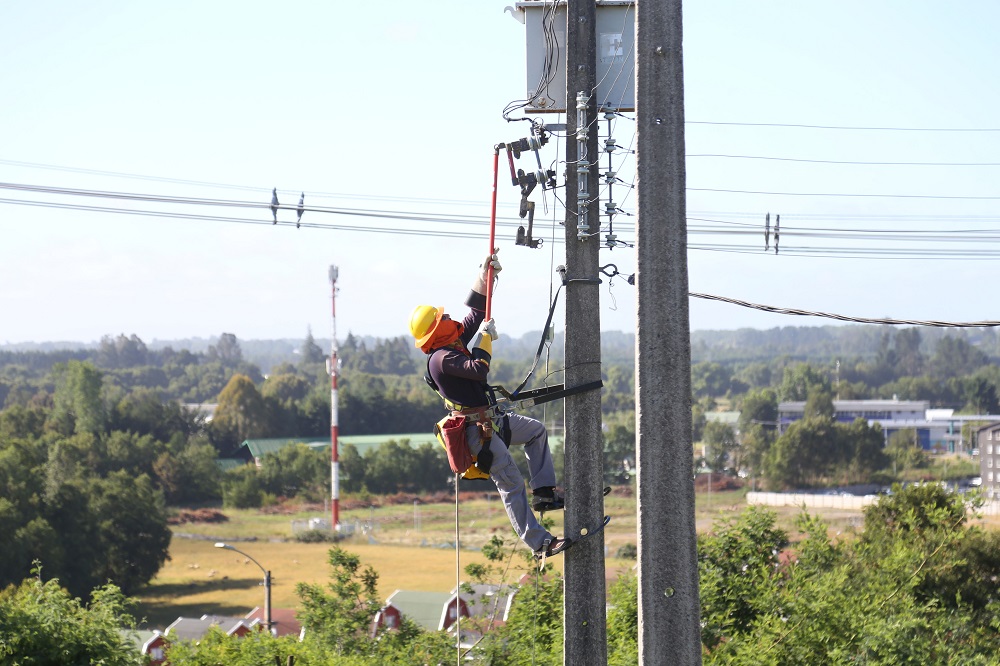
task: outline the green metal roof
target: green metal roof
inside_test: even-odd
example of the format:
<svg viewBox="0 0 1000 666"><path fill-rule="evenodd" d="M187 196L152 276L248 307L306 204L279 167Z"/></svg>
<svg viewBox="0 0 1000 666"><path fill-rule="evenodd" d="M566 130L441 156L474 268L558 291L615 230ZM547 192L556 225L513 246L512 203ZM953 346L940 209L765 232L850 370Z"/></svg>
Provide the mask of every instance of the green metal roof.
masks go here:
<svg viewBox="0 0 1000 666"><path fill-rule="evenodd" d="M217 458L215 462L220 471L224 472L247 464L245 460L234 458Z"/></svg>
<svg viewBox="0 0 1000 666"><path fill-rule="evenodd" d="M352 444L358 449L359 453L363 454L368 450L391 440L402 443L406 439L411 447L416 448L426 443L436 444L436 439L433 433L429 432L423 432L421 433L377 435L365 435L343 436L338 436L338 445Z"/></svg>
<svg viewBox="0 0 1000 666"><path fill-rule="evenodd" d="M122 637L131 642L140 650L146 642L158 635L158 632L150 630L134 630L119 628L119 633Z"/></svg>
<svg viewBox="0 0 1000 666"><path fill-rule="evenodd" d="M338 436L338 446L353 444L362 455L368 450L391 440L402 442L407 439L410 446L416 448L423 444L436 442L435 436L429 432L423 433ZM293 444L300 443L315 449L329 448L331 443L329 439L300 438L247 439L242 443L241 448L245 447L254 458L259 458L268 453L276 452L285 447Z"/></svg>
<svg viewBox="0 0 1000 666"><path fill-rule="evenodd" d="M706 412L705 417L707 421L716 421L733 426L738 424L740 413L739 411L715 411L713 412Z"/></svg>
<svg viewBox="0 0 1000 666"><path fill-rule="evenodd" d="M439 630L446 603L454 596L444 592L435 592L404 590L396 590L386 601L399 609L402 614L422 627L432 631Z"/></svg>
<svg viewBox="0 0 1000 666"><path fill-rule="evenodd" d="M331 441L317 441L310 438L303 438L298 438L249 439L244 441L241 447L246 447L254 458L262 457L266 454L276 452L290 445L301 443L312 448L318 448L329 447Z"/></svg>

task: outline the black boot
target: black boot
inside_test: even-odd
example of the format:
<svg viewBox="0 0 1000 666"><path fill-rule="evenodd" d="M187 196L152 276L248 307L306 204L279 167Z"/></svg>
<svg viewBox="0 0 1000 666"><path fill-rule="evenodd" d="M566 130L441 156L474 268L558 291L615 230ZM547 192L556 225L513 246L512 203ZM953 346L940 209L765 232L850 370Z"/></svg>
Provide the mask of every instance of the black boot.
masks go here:
<svg viewBox="0 0 1000 666"><path fill-rule="evenodd" d="M532 509L537 512L543 512L564 509L564 498L556 493L554 487L540 487L533 490Z"/></svg>
<svg viewBox="0 0 1000 666"><path fill-rule="evenodd" d="M552 539L548 545L542 549L534 552L534 558L540 560L558 554L569 548L574 543L571 539L563 537L558 537Z"/></svg>

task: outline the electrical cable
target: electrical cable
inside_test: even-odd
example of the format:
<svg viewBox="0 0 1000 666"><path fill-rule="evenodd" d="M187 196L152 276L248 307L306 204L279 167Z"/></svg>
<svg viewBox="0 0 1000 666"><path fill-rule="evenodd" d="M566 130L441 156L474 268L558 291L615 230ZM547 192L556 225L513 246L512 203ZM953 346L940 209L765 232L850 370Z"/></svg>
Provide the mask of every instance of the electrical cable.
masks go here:
<svg viewBox="0 0 1000 666"><path fill-rule="evenodd" d="M832 248L786 247L785 256L823 256L846 258L916 258L966 259L995 258L998 253L986 250L980 245L975 248L946 250L936 249L920 250L900 248ZM0 198L0 204L7 204L39 207L202 221L253 224L269 224L265 220L151 210ZM487 237L481 233L425 229L410 229L390 227L366 227L313 223L302 223L305 228L419 236L481 239ZM379 211L345 210L330 211L338 214L370 218L428 222L436 222L444 225L451 224L482 226L482 222L466 219L453 219ZM688 249L760 254L760 250L755 247L728 244L690 243ZM970 229L959 232L979 235L957 240L996 241L983 232ZM792 228L786 227L785 231L789 236L804 235ZM932 236L915 240L936 242L945 238ZM690 230L693 236L702 231L696 227ZM554 234L552 242L565 242ZM511 228L517 225L515 221L504 225ZM512 235L503 235L503 240L512 240ZM751 230L738 235L756 234Z"/></svg>
<svg viewBox="0 0 1000 666"><path fill-rule="evenodd" d="M687 187L687 191L745 194L777 196L816 197L869 198L927 199L936 200L1000 200L1000 196L941 195L905 194L850 193L813 193L758 191L730 189L704 188L697 188Z"/></svg>
<svg viewBox="0 0 1000 666"><path fill-rule="evenodd" d="M685 158L715 158L761 160L806 163L846 165L879 166L914 166L953 167L993 167L1000 166L1000 162L961 163L957 162L906 162L872 161L832 160L765 156L719 154L687 154Z"/></svg>
<svg viewBox="0 0 1000 666"><path fill-rule="evenodd" d="M698 121L686 120L684 124L699 125L723 126L764 127L817 129L830 130L865 131L891 131L914 132L982 132L986 133L993 132L1000 132L1000 128L930 128L879 126L834 126L805 124L775 123L730 122L712 121Z"/></svg>
<svg viewBox="0 0 1000 666"><path fill-rule="evenodd" d="M117 178L141 180L189 185L195 186L258 192L266 195L272 187L258 187L234 184L167 177L54 165L21 161L0 159L0 165L68 172ZM482 201L417 197L408 197L343 193L312 190L303 190L311 198L322 198L387 201L413 203L431 203L439 205L451 205L474 206L481 205ZM279 194L294 195L302 190L288 190L277 188ZM514 208L516 204L501 203L501 206Z"/></svg>
<svg viewBox="0 0 1000 666"><path fill-rule="evenodd" d="M721 296L691 292L688 296L701 299L717 301L752 309L779 314L820 317L856 323L921 326L926 327L957 328L985 328L1000 327L1000 321L987 320L976 322L955 322L931 320L919 320L884 318L870 318L803 310L759 304Z"/></svg>
<svg viewBox="0 0 1000 666"><path fill-rule="evenodd" d="M257 220L245 218L214 216L164 211L154 211L106 207L6 199L0 198L0 204L5 204L93 212L120 214L185 220L274 226L271 220ZM302 222L300 228L385 234L483 240L488 238L487 234L481 233L420 229L366 227ZM294 222L278 221L277 226L295 226ZM511 235L499 236L503 240L514 241L517 236ZM381 215L369 215L369 217L381 218ZM410 219L405 217L396 217L401 220ZM455 220L454 223L467 224Z"/></svg>

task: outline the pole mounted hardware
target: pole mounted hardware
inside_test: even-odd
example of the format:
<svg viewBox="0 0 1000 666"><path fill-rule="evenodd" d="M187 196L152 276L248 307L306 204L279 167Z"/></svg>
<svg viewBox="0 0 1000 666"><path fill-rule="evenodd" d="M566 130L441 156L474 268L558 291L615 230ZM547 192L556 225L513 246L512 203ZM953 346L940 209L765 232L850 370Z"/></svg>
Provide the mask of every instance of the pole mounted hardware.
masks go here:
<svg viewBox="0 0 1000 666"><path fill-rule="evenodd" d="M589 184L589 177L590 167L587 148L587 144L589 137L587 115L591 97L581 90L577 95L577 111L576 138L578 146L577 153L577 236L578 240L584 240L591 235L588 210L590 201Z"/></svg>
<svg viewBox="0 0 1000 666"><path fill-rule="evenodd" d="M542 190L556 188L555 171L543 167L539 152L541 148L547 144L549 135L543 125L533 125L531 135L498 146L506 149L512 185L520 189L521 199L519 209L519 217L527 220L527 229L523 224L517 229L515 244L535 248L542 246L543 240L532 238L535 203L527 199L537 186L541 185ZM530 171L515 168L514 159L520 159L523 153L534 153L537 168Z"/></svg>

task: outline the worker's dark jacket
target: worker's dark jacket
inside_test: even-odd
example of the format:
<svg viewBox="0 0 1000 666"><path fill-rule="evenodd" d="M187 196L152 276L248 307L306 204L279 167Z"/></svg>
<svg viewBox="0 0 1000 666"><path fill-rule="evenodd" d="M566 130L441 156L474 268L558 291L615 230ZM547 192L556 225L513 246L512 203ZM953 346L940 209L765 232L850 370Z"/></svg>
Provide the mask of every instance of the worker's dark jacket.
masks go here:
<svg viewBox="0 0 1000 666"><path fill-rule="evenodd" d="M445 399L463 407L479 407L488 405L489 401L482 383L486 381L489 367L486 363L473 360L470 356L452 347L444 347L430 351L428 366L430 376L437 385L439 392ZM466 348L476 333L485 316L486 296L472 291L464 304L470 306L470 312L462 321L464 329L461 339Z"/></svg>

